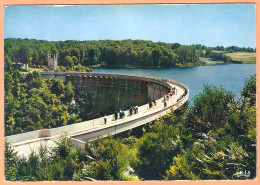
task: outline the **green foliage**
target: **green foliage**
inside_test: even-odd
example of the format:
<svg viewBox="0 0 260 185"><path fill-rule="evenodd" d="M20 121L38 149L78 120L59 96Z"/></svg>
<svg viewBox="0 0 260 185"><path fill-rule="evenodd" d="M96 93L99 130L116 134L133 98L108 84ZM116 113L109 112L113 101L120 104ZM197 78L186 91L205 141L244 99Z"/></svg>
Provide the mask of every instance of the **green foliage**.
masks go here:
<svg viewBox="0 0 260 185"><path fill-rule="evenodd" d="M250 78L246 80L244 87L241 93L241 94L250 105L252 106L256 105L256 73L255 75L250 77Z"/></svg>
<svg viewBox="0 0 260 185"><path fill-rule="evenodd" d="M80 65L82 64L78 64L73 66L73 71L84 72L89 72L92 70L90 68Z"/></svg>
<svg viewBox="0 0 260 185"><path fill-rule="evenodd" d="M110 136L109 138L105 139L99 139L95 141L90 143L86 142L85 149L88 154L94 160L90 164L89 168L93 171L91 173L93 178L99 180L139 180L139 178L134 175L134 170L130 167L135 165L134 162L136 160L136 150L130 146L123 144L121 140L114 139Z"/></svg>
<svg viewBox="0 0 260 185"><path fill-rule="evenodd" d="M17 179L17 163L18 159L17 154L11 147L9 143L5 139L4 148L5 156L4 160L5 166L5 176L6 180L11 181L13 181Z"/></svg>
<svg viewBox="0 0 260 185"><path fill-rule="evenodd" d="M231 62L231 58L230 57L225 55L225 53L221 52L215 52L211 49L207 49L205 53L205 55L201 55L208 58L210 58L215 61L222 61L226 63L227 63Z"/></svg>
<svg viewBox="0 0 260 185"><path fill-rule="evenodd" d="M42 77L38 72L34 72L26 74L26 75L16 70L14 71L5 72L5 134L8 135L44 128L50 128L65 125L69 122L71 124L81 120L78 115L73 115L68 114L68 105L71 101L74 94L71 83L64 84L60 79L51 79L47 80Z"/></svg>
<svg viewBox="0 0 260 185"><path fill-rule="evenodd" d="M217 103L216 104L223 112L226 116L222 116L222 127L210 127L204 130L206 133L201 134L202 130L194 130L194 121L191 125L191 127L197 134L197 139L191 142L192 147L188 147L186 151L176 157L173 158L173 163L166 173L165 180L188 179L192 180L201 179L240 179L255 178L256 174L256 134L256 110L254 105L246 104L241 104L239 99L230 102L231 95L222 89L217 89L214 87L206 87L205 91L196 98L193 107L189 110L192 114L188 113L192 118L197 117L206 119L208 117L203 117L203 111L194 111L195 107L202 109L207 107L207 111L204 115L208 115L210 113L216 113L213 111L209 111L215 106L208 104L212 101L212 97L224 99L224 101L220 102L222 106ZM255 85L254 81L256 77L252 77L246 81L245 89L253 89ZM245 171L250 172L250 177L240 177L236 175L241 171ZM245 96L241 98L246 101L251 99L253 94L245 93ZM209 125L216 123L215 119L207 119ZM198 124L204 123L197 118Z"/></svg>
<svg viewBox="0 0 260 185"><path fill-rule="evenodd" d="M10 71L12 66L12 62L10 58L9 57L5 55L4 58L4 71Z"/></svg>
<svg viewBox="0 0 260 185"><path fill-rule="evenodd" d="M45 145L41 145L38 151L32 151L28 157L29 158L18 157L8 143L5 144L5 174L6 180L13 181L50 181L57 180L55 181L68 180L72 180L74 171L77 171L82 169L84 165L83 161L87 160L84 153L79 150L71 145L71 140L65 136L67 135L62 135L56 142L54 148L50 149Z"/></svg>
<svg viewBox="0 0 260 185"><path fill-rule="evenodd" d="M179 56L178 61L183 64L190 62L191 63L198 63L199 61L199 57L197 53L196 48L193 46L181 46L176 49L176 52Z"/></svg>
<svg viewBox="0 0 260 185"><path fill-rule="evenodd" d="M47 66L47 54L59 54L58 60L59 66L67 67L66 71L74 70L74 67L80 65L84 67L91 66L103 65L107 67L143 67L147 68L152 67L171 67L200 65L204 63L199 61L199 57L203 57L210 58L216 61L223 61L227 63L232 62L231 58L225 55L226 52L255 52L255 48L242 48L234 46L226 47L221 46L213 47L207 47L199 44L190 46L181 45L178 43L167 43L159 42L155 43L151 41L139 40L129 40L115 41L111 40L89 41L75 41L71 40L65 41L55 41L57 42L40 40L20 39L13 39L9 38L4 41L5 63L10 63L9 59L14 62L28 63L32 66ZM83 71L83 67L76 67L76 70ZM8 70L8 64L5 68ZM65 69L61 67L60 71ZM86 70L90 70L87 67Z"/></svg>
<svg viewBox="0 0 260 185"><path fill-rule="evenodd" d="M67 134L62 134L58 140L54 142L58 146L54 148L52 152L53 152L53 157L58 158L58 157L65 158L68 156L71 151L72 145L71 139L67 138Z"/></svg>
<svg viewBox="0 0 260 185"><path fill-rule="evenodd" d="M73 146L70 139L63 135L56 141L56 145L51 151L45 147L41 147L39 152L32 152L28 159L19 157L7 143L5 143L5 175L7 180L15 181L64 180L73 180L77 181L90 180L175 180L215 180L238 179L252 179L256 177L256 122L255 89L255 75L246 81L241 98L235 99L233 94L221 88L217 88L213 86L205 86L204 91L196 97L193 104L185 104L177 110L157 119L146 127L143 134L140 138L130 137L121 139L110 136L104 139L98 139L91 142L86 142L84 152L78 149ZM251 172L249 177L237 176L240 171ZM26 86L20 84L19 88L20 92L17 92L19 98L23 99L21 92ZM8 118L8 124L11 129L11 124L16 124L16 119ZM17 72L10 81L16 81ZM38 106L44 106L41 102ZM7 97L12 100L12 96ZM13 104L21 102L14 102Z"/></svg>
<svg viewBox="0 0 260 185"><path fill-rule="evenodd" d="M83 71L87 71L91 70L85 66L106 64L104 65L108 67L172 67L177 66L176 64L181 62L185 66L187 62L190 65L197 65L198 61L198 55L194 46L182 46L178 43L170 44L159 42L155 43L151 41L135 40L130 40L114 41L110 40L92 41L63 41L52 42L39 40L19 39L5 39L5 56L16 62L28 63L32 66L47 66L47 54L59 54L58 63L61 66L66 68L58 68L58 71L70 70Z"/></svg>
<svg viewBox="0 0 260 185"><path fill-rule="evenodd" d="M71 180L79 181L86 180L128 180L135 181L140 179L134 174L134 170L129 166L132 166L135 159L136 150L130 150L129 146L125 145L120 141L112 139L112 137L102 140L98 140L91 144L87 153L80 150L72 145L71 140L63 133L55 142L54 148L50 149L45 145L40 146L39 151L32 151L28 158L19 159L16 154L8 143L5 144L5 168L6 180L15 181L19 180L24 181L47 181L60 180L58 181ZM89 157L90 153L94 158Z"/></svg>
<svg viewBox="0 0 260 185"><path fill-rule="evenodd" d="M196 97L189 113L189 122L192 122L191 126L194 132L194 134L203 132L207 132L212 129L216 129L222 127L230 113L231 109L230 107L234 102L234 94L222 88L219 89L213 86L205 85L204 88L203 93L201 93Z"/></svg>

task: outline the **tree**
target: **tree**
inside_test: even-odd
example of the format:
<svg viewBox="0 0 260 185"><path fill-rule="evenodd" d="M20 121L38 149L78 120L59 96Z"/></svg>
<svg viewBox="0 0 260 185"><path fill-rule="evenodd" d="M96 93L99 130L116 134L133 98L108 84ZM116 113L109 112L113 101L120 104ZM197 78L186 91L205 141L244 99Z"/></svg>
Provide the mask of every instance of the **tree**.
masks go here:
<svg viewBox="0 0 260 185"><path fill-rule="evenodd" d="M21 45L20 48L19 47L16 57L17 55L17 62L28 64L29 60L29 47L26 45Z"/></svg>
<svg viewBox="0 0 260 185"><path fill-rule="evenodd" d="M25 75L20 72L16 70L16 71L5 72L5 134L8 135L44 128L50 128L65 125L69 122L71 124L81 120L78 114L72 116L68 114L68 109L67 105L71 102L71 100L74 95L71 83L64 84L61 79L50 79L46 80L37 72L29 73Z"/></svg>
<svg viewBox="0 0 260 185"><path fill-rule="evenodd" d="M4 58L4 71L7 72L11 70L12 69L12 65L13 63L9 57L5 55Z"/></svg>
<svg viewBox="0 0 260 185"><path fill-rule="evenodd" d="M64 59L63 64L65 66L73 67L74 66L74 62L72 58L73 57L71 57L67 55Z"/></svg>
<svg viewBox="0 0 260 185"><path fill-rule="evenodd" d="M249 79L246 80L246 81L243 89L241 93L241 94L245 99L245 100L249 102L251 106L255 105L256 103L256 75L251 76Z"/></svg>
<svg viewBox="0 0 260 185"><path fill-rule="evenodd" d="M73 65L78 65L78 58L75 56L72 57Z"/></svg>
<svg viewBox="0 0 260 185"><path fill-rule="evenodd" d="M31 61L34 65L37 64L35 65L40 65L39 56L38 52L34 51L32 55L32 61Z"/></svg>
<svg viewBox="0 0 260 185"><path fill-rule="evenodd" d="M182 45L178 43L175 43L171 45L173 46L171 47L173 50L178 48Z"/></svg>
<svg viewBox="0 0 260 185"><path fill-rule="evenodd" d="M129 146L125 145L120 140L114 139L109 135L109 138L103 139L99 139L95 141L90 143L86 141L85 147L86 151L90 157L94 161L90 163L89 170L92 171L88 174L92 174L91 178L102 180L139 180L139 178L134 174L134 170L130 167L136 159L136 153L134 150L130 150Z"/></svg>
<svg viewBox="0 0 260 185"><path fill-rule="evenodd" d="M55 78L50 78L52 79L48 79L47 82L48 85L50 89L52 94L56 94L57 96L61 96L59 95L64 94L65 87L63 81L61 79Z"/></svg>
<svg viewBox="0 0 260 185"><path fill-rule="evenodd" d="M5 179L9 181L12 181L17 180L18 166L18 159L17 154L11 146L8 141L5 140L4 145L4 149L5 155L4 153L5 173Z"/></svg>
<svg viewBox="0 0 260 185"><path fill-rule="evenodd" d="M230 113L230 107L231 105L234 101L234 94L229 91L227 91L221 87L219 89L213 86L205 85L204 88L203 92L196 96L195 100L190 112L189 119L194 130L194 134L202 132L206 132L210 129L213 129L220 128L225 122Z"/></svg>

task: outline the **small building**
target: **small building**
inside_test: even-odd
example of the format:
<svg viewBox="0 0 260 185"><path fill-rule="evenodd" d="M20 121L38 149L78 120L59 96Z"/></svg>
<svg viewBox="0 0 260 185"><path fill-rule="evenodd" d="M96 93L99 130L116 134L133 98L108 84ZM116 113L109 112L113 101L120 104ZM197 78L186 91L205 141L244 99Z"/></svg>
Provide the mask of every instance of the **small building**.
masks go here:
<svg viewBox="0 0 260 185"><path fill-rule="evenodd" d="M20 63L13 63L12 66L14 69L23 70L27 70L28 68L28 64Z"/></svg>
<svg viewBox="0 0 260 185"><path fill-rule="evenodd" d="M101 62L101 66L107 66L107 62Z"/></svg>
<svg viewBox="0 0 260 185"><path fill-rule="evenodd" d="M50 54L48 54L48 66L50 67L57 68L58 66L58 54L54 55Z"/></svg>

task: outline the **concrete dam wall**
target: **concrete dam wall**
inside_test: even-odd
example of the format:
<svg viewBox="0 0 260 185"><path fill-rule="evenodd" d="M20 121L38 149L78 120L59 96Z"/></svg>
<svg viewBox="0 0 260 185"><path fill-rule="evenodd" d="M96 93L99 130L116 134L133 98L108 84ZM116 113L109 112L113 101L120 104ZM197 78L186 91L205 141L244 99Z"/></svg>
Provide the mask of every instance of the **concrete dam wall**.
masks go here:
<svg viewBox="0 0 260 185"><path fill-rule="evenodd" d="M160 84L151 83L145 80L134 79L123 77L104 76L86 75L66 75L65 81L71 81L74 88L76 94L76 98L81 105L81 111L87 114L91 114L92 108L94 112L97 112L103 116L106 114L110 114L116 111L122 110L126 110L135 105L139 106L160 98L169 92L169 89Z"/></svg>
<svg viewBox="0 0 260 185"><path fill-rule="evenodd" d="M150 77L126 75L89 73L42 73L42 75L47 78L59 78L64 81L68 80L72 82L75 87L75 89L82 93L87 92L91 102L95 98L100 99L95 93L98 89L105 98L110 93L114 93L111 99L117 95L116 90L108 92L107 88L118 88L117 90L124 90L124 93L128 93L133 94L128 96L123 94L119 95L119 101L121 97L121 102L128 102L124 104L126 106L130 105L131 101L137 105L138 101L144 101L156 100L156 104L151 107L147 102L138 107L138 112L132 115L131 115L129 110L125 110L125 117L116 120L114 114L107 115L106 118L102 117L69 125L50 129L43 129L5 137L11 144L18 153L18 155L24 156L28 156L32 150L37 151L41 145L45 145L48 147L53 147L55 143L62 133L67 133L67 137L71 138L74 145L84 150L85 142L87 140L92 140L98 137L105 137L109 134L114 135L134 128L143 125L180 107L188 100L189 95L189 91L188 87L178 82L166 79ZM176 88L178 93L175 94L165 99L164 95L172 88ZM132 97L134 99L129 102L125 98ZM113 107L118 108L123 105L116 105ZM102 107L102 103L95 105ZM146 94L141 95L142 91Z"/></svg>
<svg viewBox="0 0 260 185"><path fill-rule="evenodd" d="M129 76L108 74L88 73L40 73L46 78L59 78L66 82L70 81L74 87L75 95L75 100L79 106L80 111L86 120L97 118L106 115L114 113L115 111L124 110L128 110L132 106L140 106L152 101L158 99L162 97L169 92L169 88L165 87L165 85L157 82L142 78L138 78L135 76Z"/></svg>

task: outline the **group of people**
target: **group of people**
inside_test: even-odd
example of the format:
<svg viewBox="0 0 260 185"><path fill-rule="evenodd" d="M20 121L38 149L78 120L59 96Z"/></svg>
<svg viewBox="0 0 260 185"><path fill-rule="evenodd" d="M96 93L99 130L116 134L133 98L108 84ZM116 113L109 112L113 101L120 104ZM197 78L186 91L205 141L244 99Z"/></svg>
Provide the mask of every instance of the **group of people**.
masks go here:
<svg viewBox="0 0 260 185"><path fill-rule="evenodd" d="M118 112L115 111L114 116L116 121L118 118L121 119L125 117L125 112L120 109L120 111Z"/></svg>
<svg viewBox="0 0 260 185"><path fill-rule="evenodd" d="M164 105L165 109L167 106L167 102L165 102L169 100L169 96L176 95L177 95L177 88L173 87L168 94L164 96ZM120 109L120 111L119 112L115 111L114 116L115 120L119 119L123 119L125 116L125 112ZM135 106L131 106L129 110L129 116L133 116L131 115L136 114L138 113L138 107L137 105ZM152 100L154 101L149 102L149 108L155 107L156 105L156 100ZM106 114L104 118L104 122L105 124L107 123L107 119ZM178 101L182 98L181 96L181 98L176 101Z"/></svg>
<svg viewBox="0 0 260 185"><path fill-rule="evenodd" d="M168 107L167 106L167 102L165 102L169 100L169 96L176 95L177 95L177 88L173 87L168 94L164 96L164 108ZM120 109L120 111L119 112L115 111L114 116L115 120L119 119L123 119L125 116L125 112ZM137 105L135 106L131 106L129 110L129 116L133 116L131 115L136 114L138 113L138 107ZM154 101L149 102L149 108L155 107L156 105L156 100L152 100ZM107 123L107 119L105 115L104 120L105 125Z"/></svg>
<svg viewBox="0 0 260 185"><path fill-rule="evenodd" d="M149 108L152 108L154 106L155 108L156 104L156 100L152 100L154 101L149 102Z"/></svg>
<svg viewBox="0 0 260 185"><path fill-rule="evenodd" d="M177 95L177 88L174 87L170 90L169 95L169 96L176 95Z"/></svg>
<svg viewBox="0 0 260 185"><path fill-rule="evenodd" d="M135 106L131 106L129 110L129 115L132 116L133 114L137 114L138 112L138 106L137 105Z"/></svg>
<svg viewBox="0 0 260 185"><path fill-rule="evenodd" d="M125 112L120 109L120 111L118 112L115 111L114 116L115 120L119 119L123 119L125 116ZM133 116L131 115L136 114L138 113L138 106L131 106L129 110L129 116Z"/></svg>
<svg viewBox="0 0 260 185"><path fill-rule="evenodd" d="M167 102L165 102L169 100L169 96L170 97L173 95L177 95L177 88L175 87L173 87L167 95L165 95L163 100L164 104L164 108L168 107L167 106Z"/></svg>
<svg viewBox="0 0 260 185"><path fill-rule="evenodd" d="M114 114L114 116L115 120L122 119L125 117L125 112L120 109L120 110L119 112L115 111ZM138 113L138 107L137 105L135 106L131 106L129 110L129 116L133 116L131 115L136 114ZM105 114L104 119L104 124L108 123L107 122L107 117Z"/></svg>
<svg viewBox="0 0 260 185"><path fill-rule="evenodd" d="M168 94L164 96L163 102L165 102L169 100L169 94Z"/></svg>

